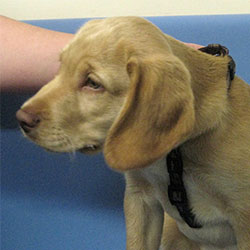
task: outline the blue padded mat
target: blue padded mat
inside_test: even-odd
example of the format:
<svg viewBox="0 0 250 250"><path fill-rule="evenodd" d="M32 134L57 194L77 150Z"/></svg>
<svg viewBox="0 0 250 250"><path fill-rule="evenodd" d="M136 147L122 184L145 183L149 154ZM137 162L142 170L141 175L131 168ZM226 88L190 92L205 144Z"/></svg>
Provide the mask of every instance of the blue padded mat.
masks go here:
<svg viewBox="0 0 250 250"><path fill-rule="evenodd" d="M108 169L104 162L102 155L91 157L78 154L74 155L62 154L50 154L23 138L20 132L16 129L15 112L25 99L31 95L16 95L8 93L1 93L1 147L2 195L1 205L2 209L2 250L116 250L125 249L125 227L122 206L123 202L124 184L123 176ZM249 48L250 32L250 15L225 15L221 16L196 16L174 17L152 17L148 18L165 32L183 41L197 43L205 45L209 43L219 43L228 47L237 64L237 74L245 80L250 83L250 52ZM66 19L64 20L50 20L28 21L29 23L49 29L73 33L77 31L81 25L89 19Z"/></svg>

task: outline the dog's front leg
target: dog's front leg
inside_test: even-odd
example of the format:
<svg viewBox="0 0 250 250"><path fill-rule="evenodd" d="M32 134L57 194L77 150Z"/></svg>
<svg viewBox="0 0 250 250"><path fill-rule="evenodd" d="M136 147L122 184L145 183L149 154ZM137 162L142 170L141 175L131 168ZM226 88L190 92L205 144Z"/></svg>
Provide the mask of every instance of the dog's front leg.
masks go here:
<svg viewBox="0 0 250 250"><path fill-rule="evenodd" d="M127 250L158 250L160 245L164 217L164 213L162 208L158 201L153 197L148 194L143 190L138 189L138 187L134 188L127 187L126 190L124 204L126 221L127 237Z"/></svg>

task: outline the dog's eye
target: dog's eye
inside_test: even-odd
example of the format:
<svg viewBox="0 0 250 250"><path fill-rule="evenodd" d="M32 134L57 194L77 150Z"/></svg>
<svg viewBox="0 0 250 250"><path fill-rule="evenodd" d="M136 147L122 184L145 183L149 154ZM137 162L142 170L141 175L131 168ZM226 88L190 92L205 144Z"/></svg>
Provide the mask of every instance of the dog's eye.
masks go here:
<svg viewBox="0 0 250 250"><path fill-rule="evenodd" d="M101 84L95 82L95 81L88 77L85 83L85 86L95 90L99 90L104 88L103 87Z"/></svg>

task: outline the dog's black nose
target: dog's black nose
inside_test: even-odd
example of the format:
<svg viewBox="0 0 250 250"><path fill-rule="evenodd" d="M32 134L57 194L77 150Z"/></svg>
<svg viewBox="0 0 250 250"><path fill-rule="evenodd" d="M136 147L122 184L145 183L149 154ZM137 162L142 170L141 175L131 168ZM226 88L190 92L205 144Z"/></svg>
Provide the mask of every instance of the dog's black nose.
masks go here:
<svg viewBox="0 0 250 250"><path fill-rule="evenodd" d="M35 128L39 123L40 122L40 118L35 114L29 113L21 109L17 111L16 116L17 119L22 129L27 133L31 132L31 130Z"/></svg>

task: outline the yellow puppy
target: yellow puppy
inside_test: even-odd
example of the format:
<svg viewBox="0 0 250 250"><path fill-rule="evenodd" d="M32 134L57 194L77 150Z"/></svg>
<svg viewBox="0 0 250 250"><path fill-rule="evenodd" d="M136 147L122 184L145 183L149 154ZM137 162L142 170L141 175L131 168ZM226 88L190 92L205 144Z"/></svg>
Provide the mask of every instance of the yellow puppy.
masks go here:
<svg viewBox="0 0 250 250"><path fill-rule="evenodd" d="M214 249L237 250L250 250L250 86L236 76L228 89L228 64L232 58L225 56L213 56L191 48L164 34L156 27L146 20L136 17L120 17L90 21L79 31L73 40L64 50L61 55L61 67L57 76L22 106L17 113L17 117L26 136L46 149L58 152L66 152L79 151L88 153L103 150L105 158L111 168L125 173L126 181L125 209L127 232L127 250L134 250L171 250L209 250ZM168 192L172 184L166 163L166 158L172 150L177 148L182 157L183 171L177 177L182 177L184 191L175 193L171 199L184 200L178 195L186 195L187 199L184 210L188 218L184 218L176 204L171 204ZM190 218L192 223L188 225Z"/></svg>

